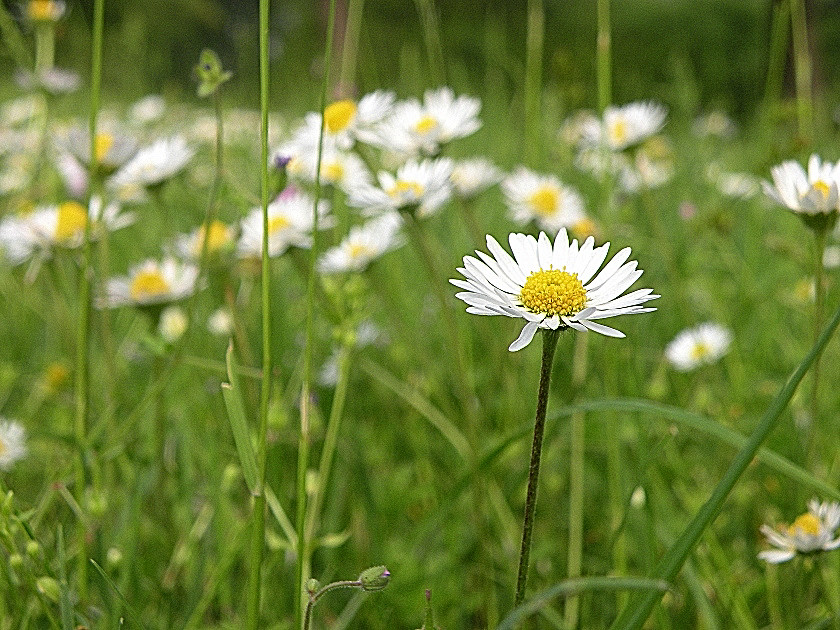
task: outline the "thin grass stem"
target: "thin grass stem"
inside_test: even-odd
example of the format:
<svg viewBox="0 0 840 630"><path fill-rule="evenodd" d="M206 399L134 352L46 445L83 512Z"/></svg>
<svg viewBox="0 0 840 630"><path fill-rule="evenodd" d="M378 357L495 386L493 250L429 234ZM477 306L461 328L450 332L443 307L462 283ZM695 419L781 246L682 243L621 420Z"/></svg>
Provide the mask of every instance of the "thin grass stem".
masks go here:
<svg viewBox="0 0 840 630"><path fill-rule="evenodd" d="M816 230L815 234L814 263L815 302L813 320L813 343L817 341L823 326L825 303L825 293L824 266L823 261L826 243L826 230ZM818 356L814 362L812 370L812 382L810 404L810 412L811 418L810 433L808 441L808 452L809 460L815 457L816 435L820 412L819 397L820 357Z"/></svg>
<svg viewBox="0 0 840 630"><path fill-rule="evenodd" d="M809 48L805 7L805 0L790 0L790 12L792 31L798 126L800 138L806 143L810 143L814 137L813 88L812 60Z"/></svg>
<svg viewBox="0 0 840 630"><path fill-rule="evenodd" d="M339 85L343 91L349 91L351 87L355 85L358 59L359 43L360 39L364 0L348 0L346 26L343 40L340 71L339 76Z"/></svg>
<svg viewBox="0 0 840 630"><path fill-rule="evenodd" d="M597 0L597 38L596 53L597 75L598 103L599 111L603 112L611 103L611 88L612 84L611 67L611 35L610 12L610 0Z"/></svg>
<svg viewBox="0 0 840 630"><path fill-rule="evenodd" d="M528 0L527 9L526 58L524 95L525 143L525 161L529 166L538 167L541 156L541 116L542 68L543 62L545 19L543 0Z"/></svg>
<svg viewBox="0 0 840 630"><path fill-rule="evenodd" d="M764 97L764 108L766 112L777 106L781 95L787 58L787 52L790 39L790 3L786 0L780 0L772 8L771 36L768 57L768 66Z"/></svg>

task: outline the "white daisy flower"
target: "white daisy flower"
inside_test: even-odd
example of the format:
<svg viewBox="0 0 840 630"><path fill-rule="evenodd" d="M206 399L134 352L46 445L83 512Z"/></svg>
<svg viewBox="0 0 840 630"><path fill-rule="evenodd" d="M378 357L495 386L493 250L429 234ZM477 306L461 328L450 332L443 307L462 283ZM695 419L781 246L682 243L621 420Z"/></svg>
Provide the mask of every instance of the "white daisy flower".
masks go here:
<svg viewBox="0 0 840 630"><path fill-rule="evenodd" d="M326 274L350 271L360 271L364 269L374 260L385 253L402 245L403 241L399 233L402 221L396 213L387 213L373 219L363 225L351 228L348 235L344 238L340 244L325 251L318 262L319 271Z"/></svg>
<svg viewBox="0 0 840 630"><path fill-rule="evenodd" d="M110 232L131 225L137 217L132 213L121 213L119 204L112 203L101 210L101 198L93 197L87 212L84 206L74 200L55 205L40 207L28 214L7 216L0 223L0 249L4 250L8 259L15 265L22 263L37 251L48 254L53 248L77 248L83 244L85 231L88 221L92 221L91 230L91 239L100 238L103 229Z"/></svg>
<svg viewBox="0 0 840 630"><path fill-rule="evenodd" d="M181 171L193 157L195 152L188 146L184 137L179 135L171 138L158 140L153 144L138 151L136 155L109 179L108 186L115 190L135 186L153 186L161 184Z"/></svg>
<svg viewBox="0 0 840 630"><path fill-rule="evenodd" d="M205 228L203 224L191 232L179 235L176 239L175 248L179 256L188 260L196 260L200 258L205 238ZM232 228L220 220L214 218L209 227L209 234L207 238L207 255L212 256L218 254L223 250L231 247L234 241L234 232Z"/></svg>
<svg viewBox="0 0 840 630"><path fill-rule="evenodd" d="M219 336L229 336L233 329L233 320L230 311L226 308L222 307L213 312L208 319L207 324L208 331L213 334Z"/></svg>
<svg viewBox="0 0 840 630"><path fill-rule="evenodd" d="M534 221L540 229L553 233L557 232L560 228L572 226L585 218L582 198L574 189L561 183L557 177L537 173L524 167L520 167L503 180L501 186L513 220L521 225Z"/></svg>
<svg viewBox="0 0 840 630"><path fill-rule="evenodd" d="M417 216L427 216L433 213L448 200L451 194L450 178L454 163L449 158L439 158L434 160L424 160L420 162L412 160L400 167L394 175L386 171L381 171L378 175L378 186L362 183L351 188L348 199L350 205L361 208L371 214L388 211L415 209Z"/></svg>
<svg viewBox="0 0 840 630"><path fill-rule="evenodd" d="M480 251L476 251L479 258L464 256L464 267L457 269L467 280L451 279L452 284L464 290L455 295L468 304L467 312L482 315L501 315L525 319L526 323L519 336L509 347L509 351L517 351L528 345L538 329L572 328L581 331L591 330L608 336L625 337L624 333L599 323L595 320L626 314L645 313L656 309L641 304L659 297L649 289L641 289L622 295L642 274L635 261L627 262L631 249L623 248L598 272L607 256L609 242L596 248L592 236L579 247L577 239L570 243L565 227L559 231L553 244L543 231L536 240L533 236L518 233L510 234L509 241L513 256L507 253L492 236L487 235L487 245L492 257Z"/></svg>
<svg viewBox="0 0 840 630"><path fill-rule="evenodd" d="M572 147L580 147L591 133L589 130L594 129L598 129L600 122L599 118L590 110L579 110L564 120L558 132L559 139L565 144Z"/></svg>
<svg viewBox="0 0 840 630"><path fill-rule="evenodd" d="M797 161L789 160L771 168L773 183L763 182L764 191L771 199L793 211L805 215L836 214L838 207L838 183L840 176L840 168L837 164L823 163L817 154L812 154L809 160L807 173Z"/></svg>
<svg viewBox="0 0 840 630"><path fill-rule="evenodd" d="M27 450L25 444L25 429L17 422L0 417L0 470L9 470L13 464L23 458L26 454Z"/></svg>
<svg viewBox="0 0 840 630"><path fill-rule="evenodd" d="M25 14L28 19L34 22L56 22L62 18L66 10L66 3L61 0L30 0L25 9Z"/></svg>
<svg viewBox="0 0 840 630"><path fill-rule="evenodd" d="M87 170L70 152L63 150L59 150L54 157L56 168L62 180L69 195L76 198L80 198L84 196L88 185L88 175Z"/></svg>
<svg viewBox="0 0 840 630"><path fill-rule="evenodd" d="M714 363L727 353L733 339L733 334L729 329L713 322L706 322L694 328L683 330L665 347L665 358L679 371L688 371L696 368L701 365Z"/></svg>
<svg viewBox="0 0 840 630"><path fill-rule="evenodd" d="M19 87L25 90L31 90L41 88L52 94L63 94L76 91L81 86L81 78L79 74L71 70L55 67L51 67L35 72L20 70L15 73L15 80Z"/></svg>
<svg viewBox="0 0 840 630"><path fill-rule="evenodd" d="M478 115L482 104L479 99L462 95L456 98L452 89L448 87L442 87L438 89L426 91L422 103L415 99L398 102L394 107L393 112L366 141L377 146L408 155L415 155L421 152L431 156L437 155L445 144L453 140L471 135L481 127Z"/></svg>
<svg viewBox="0 0 840 630"><path fill-rule="evenodd" d="M825 248L823 256L823 266L827 269L835 269L840 267L840 246L835 245L826 246Z"/></svg>
<svg viewBox="0 0 840 630"><path fill-rule="evenodd" d="M729 172L722 170L718 164L712 163L706 169L706 179L715 186L725 196L737 199L750 199L759 193L761 189L761 181L749 174L740 172Z"/></svg>
<svg viewBox="0 0 840 630"><path fill-rule="evenodd" d="M165 305L185 298L196 292L199 269L195 264L182 263L173 258L166 258L161 261L149 259L129 269L128 275L108 279L105 289L106 293L97 303L98 308L111 308L129 305L140 306Z"/></svg>
<svg viewBox="0 0 840 630"><path fill-rule="evenodd" d="M638 143L658 132L664 126L667 111L663 106L653 102L636 102L621 106L611 106L606 108L603 115L603 119L596 124L588 123L583 132L585 138L589 143L607 147L614 151L620 151Z"/></svg>
<svg viewBox="0 0 840 630"><path fill-rule="evenodd" d="M371 175L361 158L356 154L325 146L322 154L321 165L321 184L335 185L347 192L354 186L371 183ZM301 145L290 144L282 147L275 154L274 161L278 155L289 159L285 170L292 178L307 182L314 182L315 178L317 162L317 147L308 148Z"/></svg>
<svg viewBox="0 0 840 630"><path fill-rule="evenodd" d="M115 128L97 132L94 151L100 168L107 173L112 172L132 158L137 151L137 143L135 139ZM59 148L65 149L86 166L90 163L91 149L90 135L88 130L76 127L70 130L58 140Z"/></svg>
<svg viewBox="0 0 840 630"><path fill-rule="evenodd" d="M289 247L310 248L312 240L314 198L307 194L292 188L285 191L268 206L269 257L281 256ZM263 231L262 208L256 207L241 222L241 234L237 247L238 257L243 258L260 258L262 254L262 237ZM331 219L327 214L329 210L329 203L325 200L320 200L318 205L319 225L323 229L331 226Z"/></svg>
<svg viewBox="0 0 840 630"><path fill-rule="evenodd" d="M35 118L39 118L44 115L46 108L46 104L44 98L38 94L32 94L5 102L0 109L0 120L5 126L16 127L27 123Z"/></svg>
<svg viewBox="0 0 840 630"><path fill-rule="evenodd" d="M351 149L356 140L367 142L366 138L375 137L374 129L391 112L395 99L394 93L387 91L376 91L362 97L358 103L350 99L336 101L327 106L324 111L324 139L327 146L335 147L345 150ZM297 129L293 136L292 143L304 147L309 150L317 150L321 126L321 113L311 112L305 116L302 126Z"/></svg>
<svg viewBox="0 0 840 630"><path fill-rule="evenodd" d="M840 503L835 502L829 503L812 499L808 505L808 511L796 518L790 526L783 526L775 529L765 524L759 529L766 537L768 542L776 548L758 553L759 558L773 564L787 561L799 554L805 554L821 551L830 551L840 547L840 536L835 538L836 531L840 523Z"/></svg>
<svg viewBox="0 0 840 630"><path fill-rule="evenodd" d="M158 325L158 331L161 337L168 343L172 344L182 337L188 326L188 320L186 312L180 307L176 305L169 305L161 313Z"/></svg>
<svg viewBox="0 0 840 630"><path fill-rule="evenodd" d="M723 139L731 138L737 133L737 125L725 112L717 110L697 117L692 126L693 133L701 137L717 137Z"/></svg>
<svg viewBox="0 0 840 630"><path fill-rule="evenodd" d="M134 123L142 125L153 122L161 118L165 112L166 106L164 98L161 95L153 94L141 98L132 104L128 111L128 116Z"/></svg>
<svg viewBox="0 0 840 630"><path fill-rule="evenodd" d="M454 194L461 198L468 199L474 197L490 187L500 182L502 178L502 173L493 163L483 157L456 162L450 176L450 181Z"/></svg>

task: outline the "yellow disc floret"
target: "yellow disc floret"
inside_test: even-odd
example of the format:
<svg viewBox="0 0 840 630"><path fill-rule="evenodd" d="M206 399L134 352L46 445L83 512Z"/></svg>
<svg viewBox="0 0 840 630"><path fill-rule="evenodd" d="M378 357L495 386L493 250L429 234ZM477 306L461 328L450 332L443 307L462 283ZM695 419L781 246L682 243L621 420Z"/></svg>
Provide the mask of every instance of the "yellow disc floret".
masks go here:
<svg viewBox="0 0 840 630"><path fill-rule="evenodd" d="M693 345L690 352L691 358L695 360L701 360L706 358L711 354L711 350L708 344L701 341L696 341Z"/></svg>
<svg viewBox="0 0 840 630"><path fill-rule="evenodd" d="M357 105L351 100L343 100L332 103L324 109L324 120L326 129L331 133L337 133L347 128L353 120L357 111Z"/></svg>
<svg viewBox="0 0 840 630"><path fill-rule="evenodd" d="M159 270L155 269L140 270L132 280L130 288L130 294L132 299L137 302L144 301L166 295L170 292L170 286Z"/></svg>
<svg viewBox="0 0 840 630"><path fill-rule="evenodd" d="M808 512L797 517L793 523L788 527L788 533L793 536L799 533L814 536L818 535L820 530L820 522L812 513Z"/></svg>
<svg viewBox="0 0 840 630"><path fill-rule="evenodd" d="M372 255L374 252L373 248L367 245L359 243L351 243L347 248L347 253L350 258L355 260L361 258Z"/></svg>
<svg viewBox="0 0 840 630"><path fill-rule="evenodd" d="M397 180L393 186L386 192L393 198L398 198L408 194L418 198L423 195L424 189L422 185L416 182L401 180Z"/></svg>
<svg viewBox="0 0 840 630"><path fill-rule="evenodd" d="M322 177L329 182L339 182L343 180L345 172L344 166L339 162L331 162L333 163L324 164L322 170Z"/></svg>
<svg viewBox="0 0 840 630"><path fill-rule="evenodd" d="M586 307L587 295L585 290L576 273L569 273L564 270L540 270L532 273L528 276L519 296L522 303L529 311L536 313L543 313L549 316L566 316L573 315L581 311Z"/></svg>
<svg viewBox="0 0 840 630"><path fill-rule="evenodd" d="M59 19L63 11L63 7L52 0L31 0L27 9L28 17L34 21L53 21Z"/></svg>
<svg viewBox="0 0 840 630"><path fill-rule="evenodd" d="M613 122L608 131L610 143L614 146L618 146L622 144L626 141L628 133L627 125L626 121L622 119L618 119Z"/></svg>
<svg viewBox="0 0 840 630"><path fill-rule="evenodd" d="M279 232L289 227L291 223L287 217L283 216L277 216L269 219L268 224L268 233L273 234Z"/></svg>
<svg viewBox="0 0 840 630"><path fill-rule="evenodd" d="M207 240L207 252L212 253L216 252L229 243L231 239L231 233L229 227L216 218L209 226L209 234L205 236L205 230L204 226L199 228L194 250L195 255L200 255L203 243L206 236Z"/></svg>
<svg viewBox="0 0 840 630"><path fill-rule="evenodd" d="M415 130L417 133L426 134L430 132L435 129L438 125L437 119L429 115L426 115L417 122L415 126Z"/></svg>
<svg viewBox="0 0 840 630"><path fill-rule="evenodd" d="M830 193L830 187L827 183L822 180L818 180L811 186L816 190L822 195L823 200L828 200Z"/></svg>
<svg viewBox="0 0 840 630"><path fill-rule="evenodd" d="M97 162L103 162L114 142L114 137L108 133L102 132L97 134L94 143L95 147L94 149Z"/></svg>
<svg viewBox="0 0 840 630"><path fill-rule="evenodd" d="M80 203L73 201L69 201L63 203L58 206L55 232L54 237L57 242L65 242L73 240L82 234L86 226L88 218L86 210Z"/></svg>
<svg viewBox="0 0 840 630"><path fill-rule="evenodd" d="M557 211L559 206L560 192L556 187L546 185L541 187L528 197L527 201L538 215L546 217L554 215Z"/></svg>

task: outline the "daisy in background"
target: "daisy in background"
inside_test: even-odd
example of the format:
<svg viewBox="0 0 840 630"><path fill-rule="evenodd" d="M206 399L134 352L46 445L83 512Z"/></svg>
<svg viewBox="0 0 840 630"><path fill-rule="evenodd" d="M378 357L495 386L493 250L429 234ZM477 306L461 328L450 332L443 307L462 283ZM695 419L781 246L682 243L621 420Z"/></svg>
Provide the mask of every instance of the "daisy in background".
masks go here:
<svg viewBox="0 0 840 630"><path fill-rule="evenodd" d="M321 273L327 274L351 271L362 271L374 260L385 253L401 246L403 242L400 232L402 221L396 213L387 213L373 219L363 225L351 228L348 235L336 246L325 251L318 262L318 268Z"/></svg>
<svg viewBox="0 0 840 630"><path fill-rule="evenodd" d="M837 549L840 545L840 536L835 537L840 526L840 502L822 503L813 498L808 505L808 511L796 518L792 525L773 528L764 523L760 529L774 549L762 551L758 554L759 558L773 564L785 562L793 558L798 554L806 554Z"/></svg>
<svg viewBox="0 0 840 630"><path fill-rule="evenodd" d="M32 23L44 23L48 24L55 23L63 17L66 11L66 3L60 0L30 0L25 9L25 15Z"/></svg>
<svg viewBox="0 0 840 630"><path fill-rule="evenodd" d="M132 213L121 213L120 204L112 203L102 209L100 197L93 197L88 209L76 201L68 201L60 204L39 207L27 214L6 216L0 223L0 247L5 253L8 260L14 265L21 264L35 254L47 257L56 249L72 249L80 247L83 243L87 223L91 221L91 238L95 240L101 237L103 231L111 232L132 224L137 217Z"/></svg>
<svg viewBox="0 0 840 630"><path fill-rule="evenodd" d="M157 121L162 117L166 109L166 103L162 95L152 94L143 97L136 101L129 107L128 114L128 118L133 124L144 125Z"/></svg>
<svg viewBox="0 0 840 630"><path fill-rule="evenodd" d="M838 187L840 180L840 165L824 162L814 153L809 159L806 171L797 161L789 160L771 168L772 184L766 181L762 183L765 194L773 200L799 215L813 229L830 229L836 221L838 208Z"/></svg>
<svg viewBox="0 0 840 630"><path fill-rule="evenodd" d="M361 158L357 154L325 146L322 154L320 174L322 184L333 185L338 187L346 193L354 186L370 184L372 177ZM289 144L280 148L274 155L271 162L276 164L276 157L281 156L287 158L286 171L291 178L308 183L314 183L317 164L317 147L306 147L302 145Z"/></svg>
<svg viewBox="0 0 840 630"><path fill-rule="evenodd" d="M127 275L109 279L106 284L105 293L97 303L98 308L114 308L124 306L134 306L141 307L166 305L187 298L197 290L198 268L195 264L180 262L173 258L166 258L161 261L149 259L130 268Z"/></svg>
<svg viewBox="0 0 840 630"><path fill-rule="evenodd" d="M376 91L362 97L358 102L348 99L333 102L324 109L324 139L326 145L344 150L350 150L357 140L365 142L377 137L375 129L391 112L395 101L395 93L388 91ZM305 116L303 124L293 133L292 143L310 150L317 149L321 126L321 114L316 112L310 112Z"/></svg>
<svg viewBox="0 0 840 630"><path fill-rule="evenodd" d="M605 109L602 119L595 124L588 123L582 133L585 142L598 146L605 146L614 151L621 151L638 144L656 133L664 126L667 111L663 106L653 102L636 102L621 106L610 106Z"/></svg>
<svg viewBox="0 0 840 630"><path fill-rule="evenodd" d="M545 233L541 232L538 239L526 234L510 234L509 241L513 256L507 253L492 236L487 235L487 247L493 257L477 250L478 257L464 256L464 267L457 269L467 280L451 279L450 283L462 289L456 296L468 304L467 312L482 315L500 315L524 319L526 323L520 335L509 347L510 352L520 350L530 343L538 329L555 330L569 328L581 331L591 330L608 336L625 337L622 332L601 324L597 320L625 314L645 313L656 309L641 305L659 297L649 289L641 289L622 295L642 274L635 261L627 262L631 248L622 249L598 272L607 256L609 243L596 248L590 236L580 247L576 238L570 244L565 227L559 231L553 244Z"/></svg>
<svg viewBox="0 0 840 630"><path fill-rule="evenodd" d="M478 116L481 106L479 99L463 95L456 97L450 87L442 87L436 90L429 90L425 92L422 103L415 98L399 102L394 106L392 114L376 128L376 133L364 140L369 143L401 154L410 155L424 154L428 156L437 156L445 144L453 140L471 135L482 126Z"/></svg>
<svg viewBox="0 0 840 630"><path fill-rule="evenodd" d="M395 174L385 171L379 171L377 185L361 183L351 188L347 204L363 209L368 215L392 211L407 211L419 217L431 215L441 207L451 196L450 178L453 168L453 161L447 158L419 161L412 160L400 167Z"/></svg>
<svg viewBox="0 0 840 630"><path fill-rule="evenodd" d="M178 135L171 138L158 140L153 144L138 151L134 157L120 168L107 182L108 187L113 190L140 188L153 188L162 184L183 170L195 154L194 150L188 146L186 140L183 136Z"/></svg>
<svg viewBox="0 0 840 630"><path fill-rule="evenodd" d="M21 89L30 90L42 88L46 91L54 95L75 92L81 86L81 78L79 74L73 71L56 67L50 67L34 72L26 70L18 70L15 74L15 82Z"/></svg>
<svg viewBox="0 0 840 630"><path fill-rule="evenodd" d="M690 371L702 365L714 363L727 353L733 339L733 334L728 328L712 322L706 322L696 327L682 331L666 346L665 357L674 368L680 371Z"/></svg>
<svg viewBox="0 0 840 630"><path fill-rule="evenodd" d="M450 181L454 195L462 199L471 199L501 181L503 176L501 171L491 162L483 157L455 162L450 177Z"/></svg>
<svg viewBox="0 0 840 630"><path fill-rule="evenodd" d="M512 219L521 225L525 225L532 221L542 230L555 233L562 228L572 226L585 218L582 199L575 189L561 183L559 179L552 175L539 174L524 167L518 167L514 172L503 180L501 185Z"/></svg>
<svg viewBox="0 0 840 630"><path fill-rule="evenodd" d="M207 257L219 256L222 252L233 248L235 233L233 229L219 219L215 219L210 223L209 230L205 230L205 226L201 225L190 233L182 234L176 237L175 248L179 256L187 260L196 261L200 258L205 239L207 240Z"/></svg>
<svg viewBox="0 0 840 630"><path fill-rule="evenodd" d="M27 451L25 443L25 430L18 422L0 417L0 470L6 471L11 469L14 464L25 456Z"/></svg>
<svg viewBox="0 0 840 630"><path fill-rule="evenodd" d="M312 240L314 197L291 186L278 196L268 207L269 256L274 257L281 255L290 247L310 248ZM247 259L260 258L262 254L263 220L261 207L254 208L241 222L241 233L237 247L238 257ZM333 224L329 213L329 204L325 199L318 202L319 227L328 228Z"/></svg>
<svg viewBox="0 0 840 630"><path fill-rule="evenodd" d="M99 131L96 136L94 150L99 166L103 173L110 174L131 159L137 151L137 141L131 136L116 127L107 130ZM58 150L64 149L86 166L90 164L91 152L91 144L89 131L80 127L76 127L64 132L59 132L57 143Z"/></svg>
<svg viewBox="0 0 840 630"><path fill-rule="evenodd" d="M700 137L714 137L722 139L728 139L734 137L737 132L737 124L724 111L716 110L697 117L694 121L692 128L693 133Z"/></svg>
<svg viewBox="0 0 840 630"><path fill-rule="evenodd" d="M756 178L746 173L738 172L730 172L724 171L718 163L710 163L706 169L705 173L707 181L716 186L720 193L725 196L737 199L750 199L757 195L761 189L761 182Z"/></svg>

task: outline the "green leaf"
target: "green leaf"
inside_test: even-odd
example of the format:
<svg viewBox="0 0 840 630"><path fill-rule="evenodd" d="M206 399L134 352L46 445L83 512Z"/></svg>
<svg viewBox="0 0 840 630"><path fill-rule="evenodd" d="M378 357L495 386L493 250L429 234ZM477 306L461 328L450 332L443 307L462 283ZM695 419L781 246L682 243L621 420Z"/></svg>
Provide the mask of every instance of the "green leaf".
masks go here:
<svg viewBox="0 0 840 630"><path fill-rule="evenodd" d="M237 367L233 353L233 347L232 343L227 347L226 360L229 383L222 383L222 391L240 462L246 482L251 493L256 496L262 491L260 486L255 454L251 439L241 394L242 390L238 375Z"/></svg>

